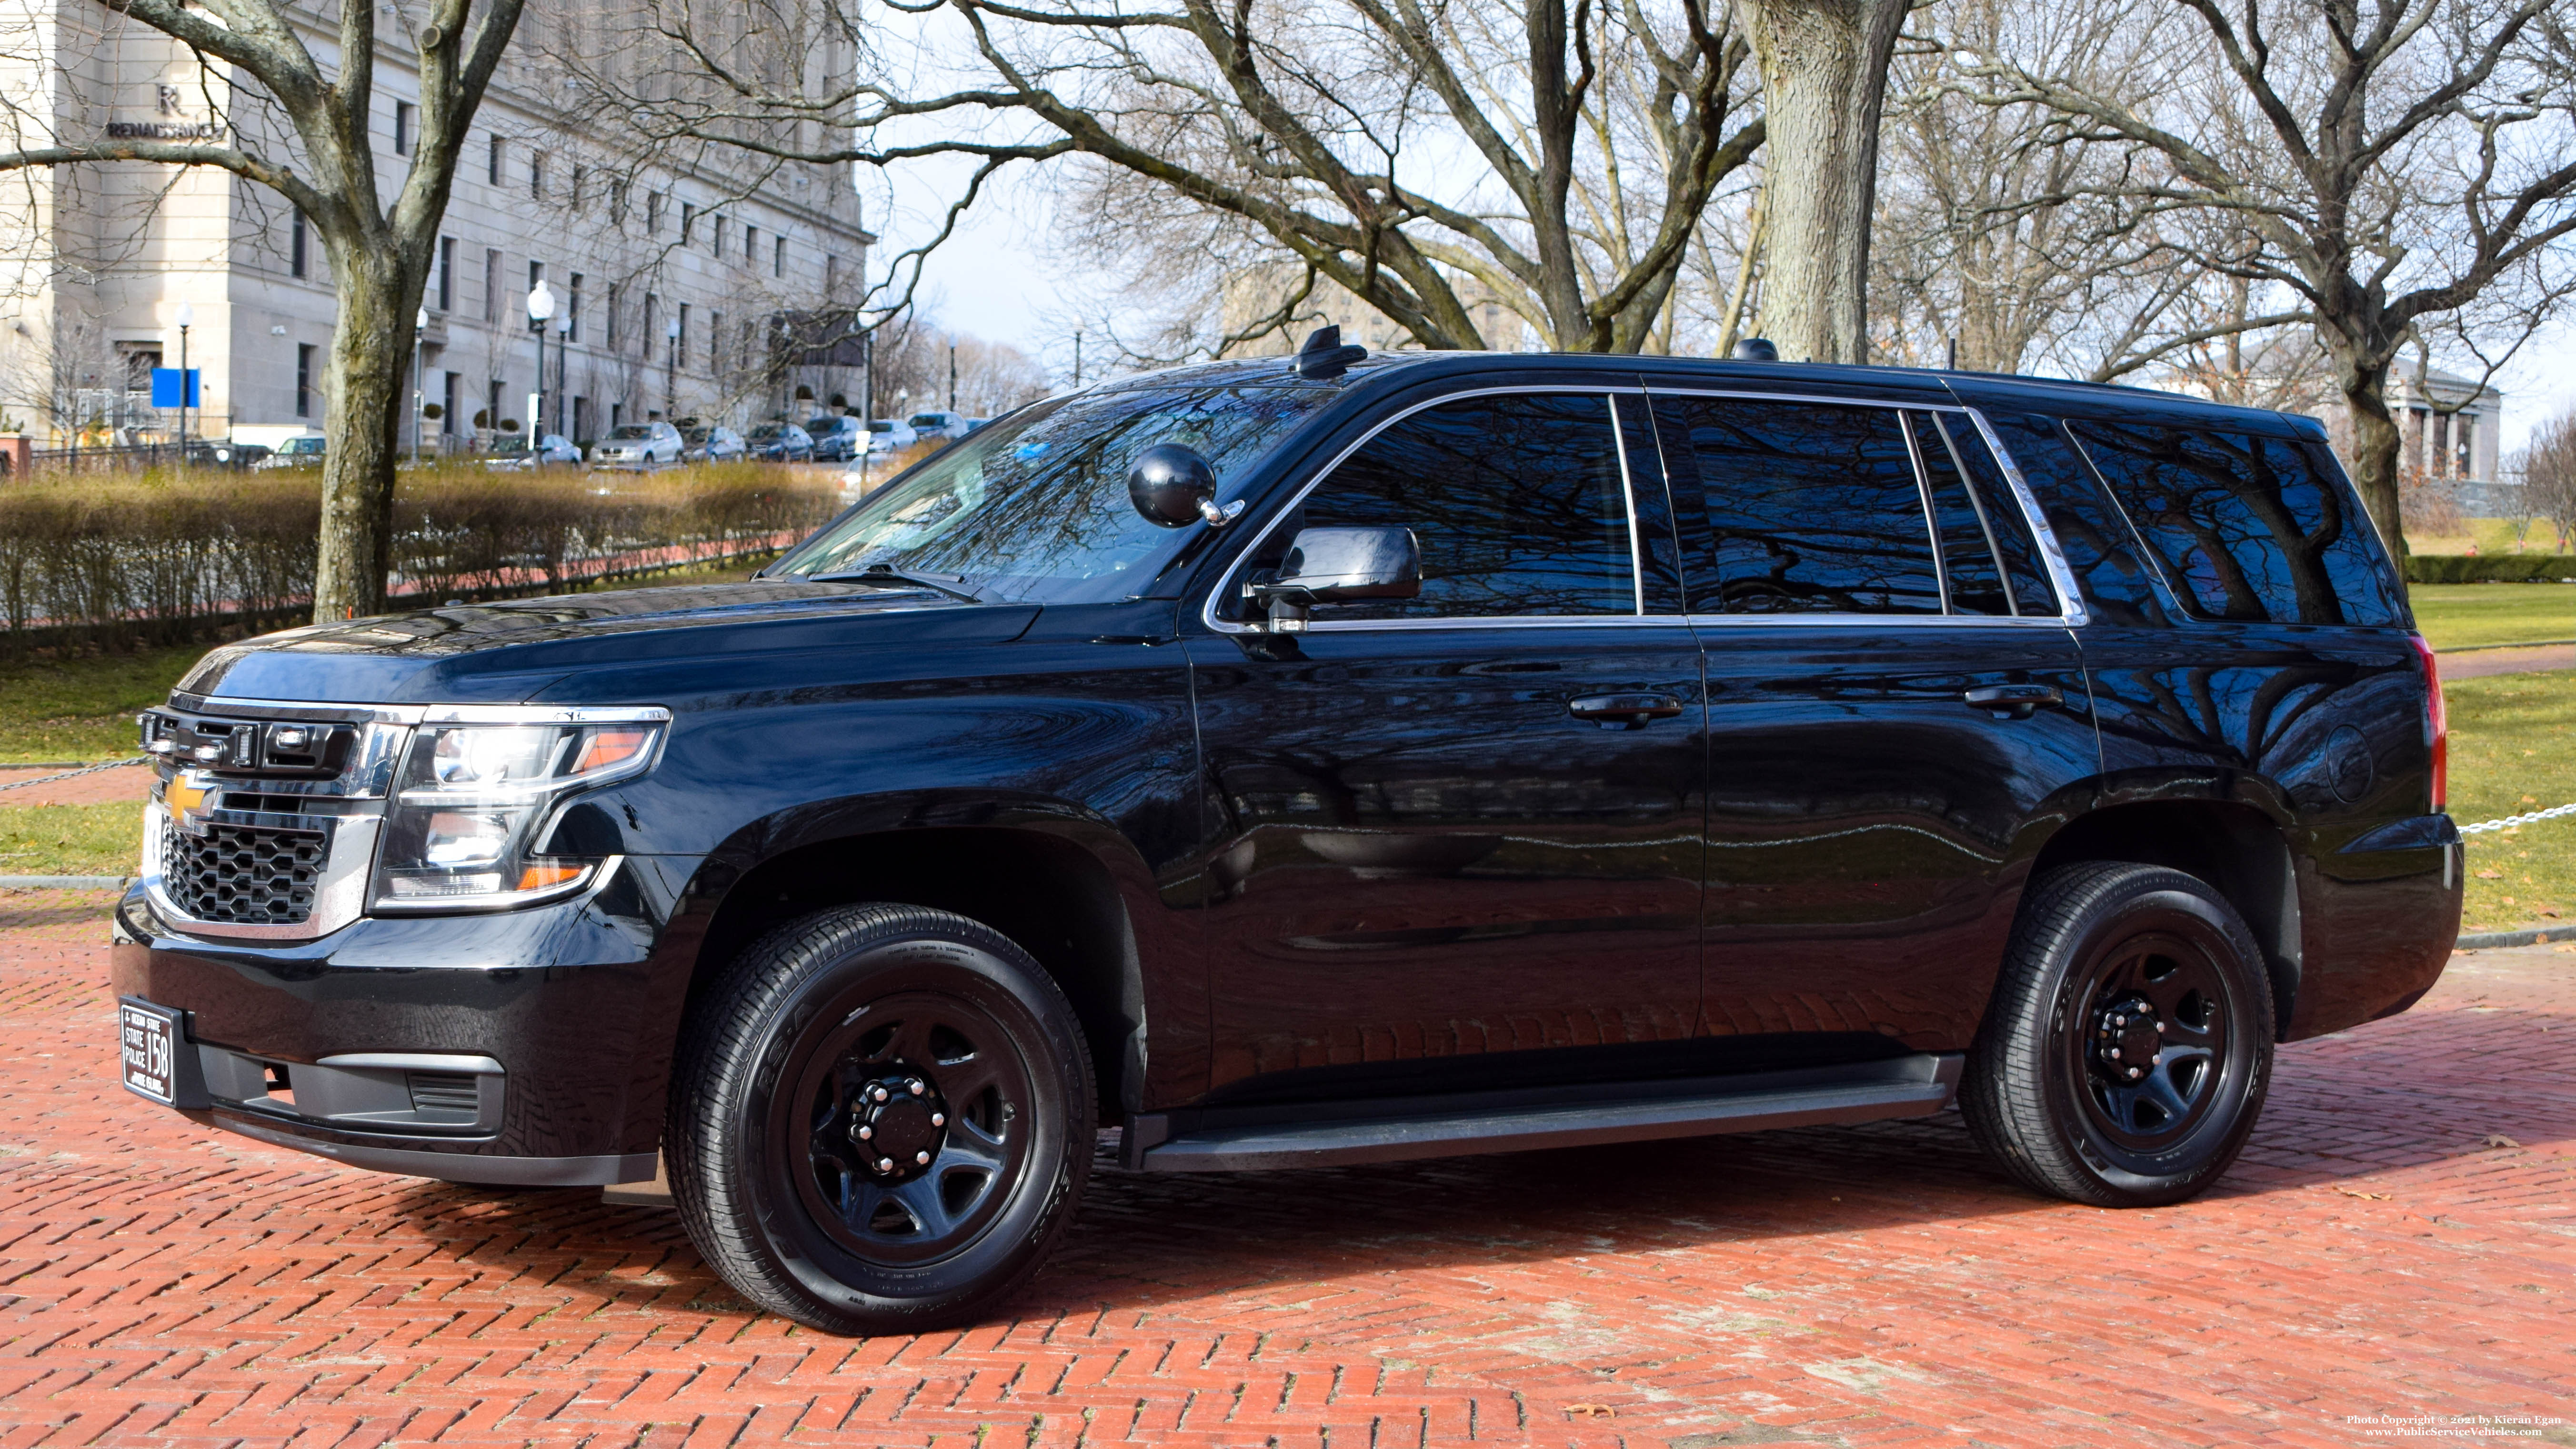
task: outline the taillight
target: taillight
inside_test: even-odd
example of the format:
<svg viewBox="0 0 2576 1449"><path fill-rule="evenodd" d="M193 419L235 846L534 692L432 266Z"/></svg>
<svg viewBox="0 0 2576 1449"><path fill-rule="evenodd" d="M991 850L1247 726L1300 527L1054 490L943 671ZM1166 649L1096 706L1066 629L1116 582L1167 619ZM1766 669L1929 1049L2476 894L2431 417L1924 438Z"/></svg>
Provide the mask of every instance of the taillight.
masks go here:
<svg viewBox="0 0 2576 1449"><path fill-rule="evenodd" d="M2430 810L2437 812L2445 811L2447 801L2447 714L2434 651L2420 634L2411 637L2421 667L2426 690L2425 725L2430 754Z"/></svg>

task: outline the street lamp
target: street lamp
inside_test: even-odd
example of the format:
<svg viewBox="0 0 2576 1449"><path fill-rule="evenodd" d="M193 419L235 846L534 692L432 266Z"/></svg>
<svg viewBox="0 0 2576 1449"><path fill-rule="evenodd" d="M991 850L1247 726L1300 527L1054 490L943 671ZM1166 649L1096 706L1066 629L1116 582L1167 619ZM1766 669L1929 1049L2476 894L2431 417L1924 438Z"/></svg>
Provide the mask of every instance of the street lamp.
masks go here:
<svg viewBox="0 0 2576 1449"><path fill-rule="evenodd" d="M189 461L187 449L189 414L188 360L189 350L188 334L194 320L193 305L183 301L177 307L174 318L180 334L180 417L181 466L186 466Z"/></svg>
<svg viewBox="0 0 2576 1449"><path fill-rule="evenodd" d="M414 381L414 463L419 463L423 437L422 417L424 377L422 370L424 361L423 340L422 335L429 319L424 307L417 312L415 336Z"/></svg>
<svg viewBox="0 0 2576 1449"><path fill-rule="evenodd" d="M542 429L542 413L544 393L544 373L543 360L545 324L555 311L557 298L545 281L540 278L532 287L527 297L526 306L530 329L536 343L537 365L535 377L536 391L532 394L527 423L532 451L536 445L536 433Z"/></svg>
<svg viewBox="0 0 2576 1449"><path fill-rule="evenodd" d="M574 322L573 313L567 308L562 317L557 320L558 352L558 371L554 410L556 426L554 432L568 437L571 430L566 427L568 402L568 352L569 338Z"/></svg>

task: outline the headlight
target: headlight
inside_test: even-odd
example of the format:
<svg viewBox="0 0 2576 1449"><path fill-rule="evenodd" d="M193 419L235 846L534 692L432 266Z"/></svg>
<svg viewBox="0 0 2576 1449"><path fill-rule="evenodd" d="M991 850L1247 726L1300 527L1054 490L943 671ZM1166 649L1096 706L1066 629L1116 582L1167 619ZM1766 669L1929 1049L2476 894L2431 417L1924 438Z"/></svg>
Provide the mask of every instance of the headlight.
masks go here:
<svg viewBox="0 0 2576 1449"><path fill-rule="evenodd" d="M662 709L562 709L459 708L439 711L416 731L401 768L375 875L373 907L380 910L489 907L525 904L571 893L591 883L602 858L559 853L551 847L560 807L570 795L640 774L652 765L670 716Z"/></svg>

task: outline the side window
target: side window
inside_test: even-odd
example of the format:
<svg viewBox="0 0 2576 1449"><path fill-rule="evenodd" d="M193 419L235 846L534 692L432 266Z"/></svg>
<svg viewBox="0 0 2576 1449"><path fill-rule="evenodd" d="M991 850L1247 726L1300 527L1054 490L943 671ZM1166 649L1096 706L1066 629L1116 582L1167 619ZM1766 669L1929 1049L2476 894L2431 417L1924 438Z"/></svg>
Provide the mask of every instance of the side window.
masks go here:
<svg viewBox="0 0 2576 1449"><path fill-rule="evenodd" d="M2055 616L2062 611L2034 534L2011 485L1975 423L1960 413L1933 414L1954 463L1964 468L1975 499L1981 504L1992 542L2002 562L2019 613L2030 616Z"/></svg>
<svg viewBox="0 0 2576 1449"><path fill-rule="evenodd" d="M1951 613L2009 617L2014 612L1996 556L1990 511L1966 483L1949 446L1941 420L1935 414L1909 411L1904 415L1916 444L1935 523Z"/></svg>
<svg viewBox="0 0 2576 1449"><path fill-rule="evenodd" d="M2134 532L2099 489L2056 420L2047 416L2001 413L1989 417L2005 449L2019 467L2084 596L2089 611L2107 623L2135 626L2158 626L2170 623L2164 605L2138 556Z"/></svg>
<svg viewBox="0 0 2576 1449"><path fill-rule="evenodd" d="M1392 526L1412 529L1421 549L1424 582L1419 597L1330 606L1317 620L1634 614L1637 602L1625 482L1609 398L1596 394L1502 394L1461 399L1416 412L1384 430L1340 464L1264 542L1260 565L1275 566L1299 527Z"/></svg>
<svg viewBox="0 0 2576 1449"><path fill-rule="evenodd" d="M1706 397L1660 399L1675 415L1705 497L1708 557L1699 561L1693 611L1737 613L1828 612L1880 614L1940 614L1942 599L1923 502L1898 411L1889 408Z"/></svg>
<svg viewBox="0 0 2576 1449"><path fill-rule="evenodd" d="M2393 622L2394 612L2375 584L2375 560L2364 535L2369 525L2344 492L2319 474L2295 442L2240 434L2081 419L2068 425L2141 535L2179 584L2192 613L2210 619L2324 624Z"/></svg>

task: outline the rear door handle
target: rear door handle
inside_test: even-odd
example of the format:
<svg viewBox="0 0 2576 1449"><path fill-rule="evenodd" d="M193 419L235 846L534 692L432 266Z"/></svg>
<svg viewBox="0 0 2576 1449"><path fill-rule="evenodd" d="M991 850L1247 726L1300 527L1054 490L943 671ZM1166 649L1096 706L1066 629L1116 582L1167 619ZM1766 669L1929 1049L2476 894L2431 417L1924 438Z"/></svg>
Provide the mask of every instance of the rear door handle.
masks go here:
<svg viewBox="0 0 2576 1449"><path fill-rule="evenodd" d="M1569 710L1576 718L1594 721L1607 729L1638 729L1654 720L1679 716L1685 707L1681 701L1668 695L1645 693L1619 693L1580 697L1569 702Z"/></svg>
<svg viewBox="0 0 2576 1449"><path fill-rule="evenodd" d="M2064 696L2058 688L2043 684L2005 684L1976 687L1965 691L1963 698L1970 705L1991 710L1998 719L2028 719L2041 706L2058 706L2064 704Z"/></svg>

